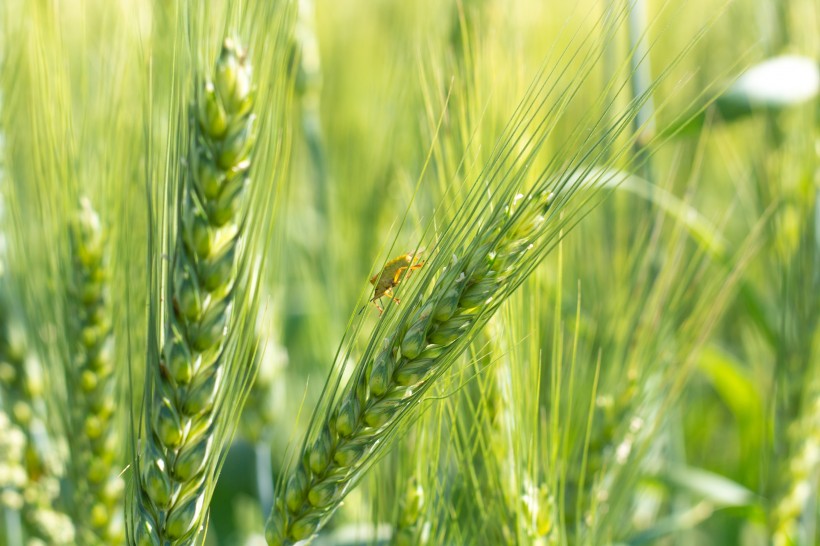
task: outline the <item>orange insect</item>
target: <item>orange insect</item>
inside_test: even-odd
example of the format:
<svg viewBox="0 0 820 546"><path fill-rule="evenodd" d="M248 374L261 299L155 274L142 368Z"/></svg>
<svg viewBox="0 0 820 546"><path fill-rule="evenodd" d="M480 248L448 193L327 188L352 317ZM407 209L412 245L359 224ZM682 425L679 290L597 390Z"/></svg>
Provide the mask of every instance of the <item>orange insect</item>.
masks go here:
<svg viewBox="0 0 820 546"><path fill-rule="evenodd" d="M394 296L392 290L400 283L406 272L408 276L413 271L419 269L424 265L424 261L419 261L418 257L421 251L414 253L408 253L392 259L385 264L382 270L370 278L369 282L375 286L373 299L369 300L378 308L381 316L384 310L378 303L383 296L389 296L397 305L401 301Z"/></svg>

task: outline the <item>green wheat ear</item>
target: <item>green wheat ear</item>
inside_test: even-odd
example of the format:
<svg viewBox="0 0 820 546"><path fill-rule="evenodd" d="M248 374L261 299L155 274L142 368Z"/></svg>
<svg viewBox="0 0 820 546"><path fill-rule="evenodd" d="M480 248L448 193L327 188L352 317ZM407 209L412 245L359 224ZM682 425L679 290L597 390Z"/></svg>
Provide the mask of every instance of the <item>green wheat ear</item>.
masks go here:
<svg viewBox="0 0 820 546"><path fill-rule="evenodd" d="M121 509L122 488L116 463L116 438L113 418L115 409L114 388L113 338L110 311L108 304L108 268L105 236L98 216L87 199L82 199L78 215L70 230L73 277L70 315L75 346L69 374L81 393L71 403L71 461L77 491L74 512L79 534L86 543L112 545L122 543L123 535L118 516Z"/></svg>
<svg viewBox="0 0 820 546"><path fill-rule="evenodd" d="M237 250L242 236L254 122L251 70L243 49L234 40L225 40L212 77L203 84L190 111L191 142L178 205L177 243L172 254L163 330L163 349L153 371L144 416L147 431L138 465L138 512L132 540L141 545L180 545L194 543L206 520L210 482L218 458L216 437L225 425L217 408L222 394L232 388L226 374L225 348L238 271Z"/></svg>
<svg viewBox="0 0 820 546"><path fill-rule="evenodd" d="M398 517L395 523L389 546L420 546L426 543L423 534L425 495L424 489L418 479L414 476L407 481L403 495L399 503Z"/></svg>
<svg viewBox="0 0 820 546"><path fill-rule="evenodd" d="M315 536L355 483L356 478L387 441L399 420L420 402L419 396L431 379L441 373L451 357L465 349L457 341L465 339L494 304L508 295L510 287L526 268L534 244L543 232L546 213L555 200L552 192L545 191L529 197L516 196L514 203L499 214L465 247L462 257L442 270L428 296L385 338L381 351L372 362L360 364L341 397L334 402L313 443L304 445L297 464L280 493L266 526L266 539L271 546L290 546Z"/></svg>
<svg viewBox="0 0 820 546"><path fill-rule="evenodd" d="M10 474L0 477L0 507L19 511L22 519L22 531L32 545L38 540L47 545L66 546L75 543L75 524L68 515L58 510L57 505L60 484L53 455L41 449L36 438L36 432L41 419L37 407L43 395L41 382L27 365L27 350L25 337L12 327L13 317L10 302L2 287L0 291L0 399L5 407L6 414L0 412L0 452L3 460L0 465L9 464L6 468Z"/></svg>

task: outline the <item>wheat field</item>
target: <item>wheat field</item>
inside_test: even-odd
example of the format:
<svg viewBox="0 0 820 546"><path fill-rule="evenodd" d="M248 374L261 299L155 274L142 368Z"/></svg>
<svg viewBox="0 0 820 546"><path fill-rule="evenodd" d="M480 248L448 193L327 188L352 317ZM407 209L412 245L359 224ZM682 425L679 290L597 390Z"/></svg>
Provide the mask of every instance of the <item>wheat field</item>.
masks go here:
<svg viewBox="0 0 820 546"><path fill-rule="evenodd" d="M381 0L4 0L0 5L0 546L404 546L517 545L808 546L820 544L820 9L816 0L419 0L412 2Z"/></svg>

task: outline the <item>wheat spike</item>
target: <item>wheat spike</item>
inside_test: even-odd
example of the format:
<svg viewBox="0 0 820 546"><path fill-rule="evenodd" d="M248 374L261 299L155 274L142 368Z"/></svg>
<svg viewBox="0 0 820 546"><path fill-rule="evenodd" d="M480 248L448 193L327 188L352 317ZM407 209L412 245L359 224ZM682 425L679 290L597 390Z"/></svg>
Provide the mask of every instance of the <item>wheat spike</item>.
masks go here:
<svg viewBox="0 0 820 546"><path fill-rule="evenodd" d="M488 224L467 247L464 258L453 264L439 276L429 297L420 303L408 322L398 325L392 335L385 339L381 351L372 362L360 364L314 441L303 450L296 467L278 498L266 528L266 537L270 546L291 545L314 536L354 484L356 475L383 445L402 417L420 401L419 395L427 381L441 371L454 349L463 350L463 345L454 342L468 335L493 298L503 297L506 282L517 273L525 254L531 249L544 222L544 214L552 203L553 193L543 192L537 196L521 199Z"/></svg>
<svg viewBox="0 0 820 546"><path fill-rule="evenodd" d="M10 471L14 474L2 489L0 501L6 508L18 510L22 518L23 531L29 539L38 539L54 546L67 546L75 542L75 527L71 519L56 506L60 486L54 459L47 457L36 437L36 431L42 428L42 415L37 411L35 401L42 397L42 384L36 375L30 374L27 359L26 339L21 332L12 327L12 313L10 303L5 294L0 294L0 397L6 409L8 420L7 430L3 430L3 438L11 443L7 456Z"/></svg>
<svg viewBox="0 0 820 546"><path fill-rule="evenodd" d="M118 477L116 439L113 416L115 407L112 348L113 344L110 310L108 306L108 274L105 239L99 217L93 209L88 199L82 199L79 213L71 229L71 251L73 267L73 279L71 299L71 314L74 345L73 363L65 369L82 395L75 398L70 408L72 433L69 441L72 446L71 457L76 486L75 521L78 533L87 544L121 544L124 538L119 515L121 511L122 485Z"/></svg>
<svg viewBox="0 0 820 546"><path fill-rule="evenodd" d="M424 519L423 521L425 499L424 490L417 478L413 475L407 483L404 496L400 502L398 517L394 527L390 542L390 546L421 546L427 542L423 534Z"/></svg>
<svg viewBox="0 0 820 546"><path fill-rule="evenodd" d="M221 415L215 409L220 393L224 392L225 344L237 277L237 253L243 227L244 207L253 138L251 71L245 52L234 40L225 39L212 79L205 82L192 107L190 151L179 204L178 237L170 272L170 307L164 327L164 343L145 416L147 431L144 450L139 457L139 520L134 531L136 544L165 545L192 544L202 529L207 512L206 491L215 459L214 436Z"/></svg>

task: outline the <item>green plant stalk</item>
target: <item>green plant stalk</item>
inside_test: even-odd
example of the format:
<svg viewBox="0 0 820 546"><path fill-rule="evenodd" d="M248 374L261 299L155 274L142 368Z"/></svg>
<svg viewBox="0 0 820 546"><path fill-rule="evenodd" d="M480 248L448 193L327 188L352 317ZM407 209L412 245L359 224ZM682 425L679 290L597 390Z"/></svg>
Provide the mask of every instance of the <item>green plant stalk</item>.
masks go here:
<svg viewBox="0 0 820 546"><path fill-rule="evenodd" d="M172 256L167 303L172 303L165 316L163 347L153 378L145 410L146 436L139 460L137 521L131 538L138 544L170 546L193 544L203 528L207 513L207 496L217 455L214 448L216 433L224 426L215 410L221 395L231 388L224 379L226 366L225 347L239 265L236 257L242 234L254 124L251 69L243 49L232 40L225 39L213 76L205 83L194 101L190 117L190 150L178 205L178 239Z"/></svg>
<svg viewBox="0 0 820 546"><path fill-rule="evenodd" d="M71 246L74 275L71 314L76 345L72 365L66 369L81 393L71 403L71 460L76 490L74 518L78 534L86 544L114 545L122 543L124 538L119 518L122 492L116 466L116 437L113 419L115 406L112 350L113 340L108 297L108 276L105 241L99 218L87 199L83 199L78 217L71 230Z"/></svg>
<svg viewBox="0 0 820 546"><path fill-rule="evenodd" d="M647 97L638 110L633 120L634 133L638 136L635 143L634 151L637 157L636 164L642 168L641 176L648 180L653 180L650 163L646 147L654 135L655 131L654 120L654 104L651 92L652 82L649 72L649 55L647 15L648 7L644 0L630 0L627 23L630 53L631 76L630 81L632 98Z"/></svg>
<svg viewBox="0 0 820 546"><path fill-rule="evenodd" d="M266 539L271 546L289 545L313 538L355 483L357 476L389 438L403 416L418 403L428 381L442 372L444 367L465 345L455 342L462 338L508 294L507 285L517 273L541 231L545 214L553 200L552 192L542 192L536 196L520 200L497 215L468 246L464 258L454 263L439 276L429 297L414 310L409 323L398 325L393 334L384 340L383 348L373 361L359 367L341 396L334 404L313 443L304 447L296 467L279 495L266 527Z"/></svg>

